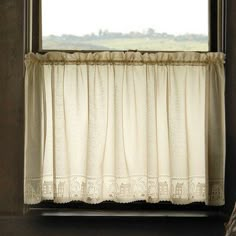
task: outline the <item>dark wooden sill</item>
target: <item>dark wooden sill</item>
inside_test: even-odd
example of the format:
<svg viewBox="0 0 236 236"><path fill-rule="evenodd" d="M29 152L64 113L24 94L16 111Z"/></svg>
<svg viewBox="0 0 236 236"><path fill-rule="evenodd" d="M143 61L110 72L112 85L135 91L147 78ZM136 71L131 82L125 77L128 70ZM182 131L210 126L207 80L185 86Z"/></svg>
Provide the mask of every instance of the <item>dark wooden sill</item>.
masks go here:
<svg viewBox="0 0 236 236"><path fill-rule="evenodd" d="M187 211L165 210L107 210L87 209L89 210L80 209L82 210L76 209L70 209L50 208L29 208L25 216L40 216L49 217L47 216L63 217L67 216L74 217L127 217L133 217L138 218L142 217L159 218L173 217L182 218L211 218L228 219L228 215L221 211L202 211L192 210Z"/></svg>

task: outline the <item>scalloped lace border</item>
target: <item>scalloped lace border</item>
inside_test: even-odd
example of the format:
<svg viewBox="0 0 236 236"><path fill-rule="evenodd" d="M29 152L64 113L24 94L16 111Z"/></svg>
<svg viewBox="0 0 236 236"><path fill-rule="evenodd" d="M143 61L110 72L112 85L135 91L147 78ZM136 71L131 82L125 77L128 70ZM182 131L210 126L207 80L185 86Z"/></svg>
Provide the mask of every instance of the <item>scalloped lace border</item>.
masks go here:
<svg viewBox="0 0 236 236"><path fill-rule="evenodd" d="M61 177L57 177L53 180L53 176L44 176L40 178L35 178L25 179L24 199L26 204L36 204L44 200L52 200L56 203L64 203L72 201L82 201L88 203L99 203L103 201L113 201L122 203L131 202L139 200L144 200L151 203L156 203L160 201L170 201L175 204L186 204L194 202L204 202L210 205L224 205L224 185L222 179L214 180L209 180L207 185L204 177L179 178L161 177L134 176L132 177L113 177L107 176L94 178L81 176Z"/></svg>

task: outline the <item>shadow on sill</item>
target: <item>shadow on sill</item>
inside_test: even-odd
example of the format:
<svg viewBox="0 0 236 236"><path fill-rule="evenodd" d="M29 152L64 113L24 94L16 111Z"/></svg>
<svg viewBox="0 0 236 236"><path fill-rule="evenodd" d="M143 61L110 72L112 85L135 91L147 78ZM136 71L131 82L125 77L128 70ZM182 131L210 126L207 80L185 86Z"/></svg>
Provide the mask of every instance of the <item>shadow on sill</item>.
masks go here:
<svg viewBox="0 0 236 236"><path fill-rule="evenodd" d="M90 217L117 217L142 218L146 217L153 218L165 218L169 217L174 218L216 218L221 219L227 221L229 216L225 210L224 206L207 206L202 203L196 203L185 205L174 205L168 202L163 202L156 204L148 203L141 201L125 204L121 204L113 202L105 202L98 204L89 204L81 202L72 202L64 204L56 204L51 201L46 201L39 204L33 205L25 205L25 216L57 216Z"/></svg>
<svg viewBox="0 0 236 236"><path fill-rule="evenodd" d="M168 217L191 218L217 218L225 220L228 219L228 215L221 211L193 211L187 210L189 211L165 210L97 210L71 209L47 208L30 208L26 214L28 216L46 216L44 217L50 216L63 217L67 216L74 217L133 217L137 218L144 217L157 218L159 217L164 218Z"/></svg>

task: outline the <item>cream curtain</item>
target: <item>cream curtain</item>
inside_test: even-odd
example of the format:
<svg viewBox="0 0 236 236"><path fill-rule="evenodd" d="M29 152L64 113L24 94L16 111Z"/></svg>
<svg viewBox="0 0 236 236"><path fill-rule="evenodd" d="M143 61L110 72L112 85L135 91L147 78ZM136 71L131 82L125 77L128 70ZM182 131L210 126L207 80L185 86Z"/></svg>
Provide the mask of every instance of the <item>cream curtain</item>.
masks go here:
<svg viewBox="0 0 236 236"><path fill-rule="evenodd" d="M26 56L25 97L25 184L24 199L26 204L35 204L45 200L54 200L57 204L77 200L93 204L108 200L125 203L140 200L155 203L161 201L170 201L176 204L187 204L193 202L204 202L211 205L224 205L225 124L224 109L224 55L220 53L195 53L191 52L171 53L109 52L67 54L54 52L43 55L30 53Z"/></svg>

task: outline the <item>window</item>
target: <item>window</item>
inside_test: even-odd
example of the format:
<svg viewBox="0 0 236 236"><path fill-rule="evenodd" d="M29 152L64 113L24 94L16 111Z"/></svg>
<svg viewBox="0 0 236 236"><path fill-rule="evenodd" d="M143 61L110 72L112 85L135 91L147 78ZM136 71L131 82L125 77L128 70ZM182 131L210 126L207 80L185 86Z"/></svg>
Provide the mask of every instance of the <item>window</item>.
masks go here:
<svg viewBox="0 0 236 236"><path fill-rule="evenodd" d="M49 1L43 0L35 0L33 3L33 32L32 43L33 51L48 51L52 50L75 51L79 50L84 51L130 50L151 51L224 51L224 27L223 15L224 7L223 0L181 0L177 1L169 0L158 0L136 1L134 6L125 0L112 2L107 0L96 1L94 0L85 1L67 0L53 0Z"/></svg>
<svg viewBox="0 0 236 236"><path fill-rule="evenodd" d="M223 33L222 28L222 16L221 12L223 4L219 0L217 5L217 1L209 1L209 7L205 5L206 9L210 8L209 9L208 17L205 19L207 31L207 40L209 41L206 51L215 51L223 49L222 45L222 38ZM63 48L53 47L55 48L46 47L45 44L44 37L47 37L47 33L43 34L46 32L45 20L45 16L43 15L44 7L47 8L44 4L50 2L45 0L37 1L35 0L33 6L33 10L32 14L33 18L32 25L32 48L34 52L46 52L52 50L61 50L66 51L66 48L62 47ZM121 206L120 204L118 208L129 208L133 209L142 207L147 209L168 208L170 207L170 205L165 203L159 205L145 204L141 204L144 202L137 202L132 204L129 206ZM91 51L95 50L128 50L130 49L134 50L136 49L141 50L156 51L161 49L155 48L148 49L142 48L136 48L136 46L133 48L111 48L107 49L97 48L89 48L82 49ZM199 206L204 208L203 204L195 204L194 202L194 206L171 206L171 209L186 209L194 207L199 210ZM196 194L200 196L205 194L205 190L201 183L196 183ZM175 192L175 197L179 198L183 192L181 183L176 185ZM154 36L158 35L157 30L151 26L151 28L146 28L150 30L148 31L143 30L145 35L149 34ZM43 186L42 191L46 193L52 193L52 185L47 185L46 180ZM100 208L101 207L108 208L118 204L112 203L103 203L100 205L95 207ZM163 194L168 190L164 181L158 186ZM104 36L104 32L109 35L110 30L106 31L102 30L98 32L96 37L98 37L100 32L101 36ZM79 206L75 203L70 203L62 206L56 206L58 207ZM121 193L127 189L128 189L126 185L121 185ZM62 189L62 185L58 185L58 193L60 194ZM41 206L48 206L47 203L41 203L40 207ZM70 48L73 51L81 48ZM208 27L208 18L210 18L210 23ZM86 208L89 206L85 203L84 207ZM171 35L167 33L163 34L168 36ZM177 48L174 50L181 50L181 48ZM168 47L164 50L171 50ZM219 195L217 190L214 193ZM51 207L51 203L49 203L50 208ZM78 37L84 37L83 35ZM81 203L80 207L83 206ZM87 33L90 35L92 33ZM68 1L65 2L68 4ZM123 35L124 33L120 33ZM29 26L30 29L30 23ZM29 42L30 45L30 39Z"/></svg>

